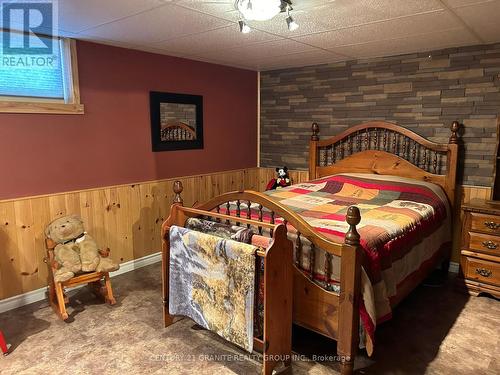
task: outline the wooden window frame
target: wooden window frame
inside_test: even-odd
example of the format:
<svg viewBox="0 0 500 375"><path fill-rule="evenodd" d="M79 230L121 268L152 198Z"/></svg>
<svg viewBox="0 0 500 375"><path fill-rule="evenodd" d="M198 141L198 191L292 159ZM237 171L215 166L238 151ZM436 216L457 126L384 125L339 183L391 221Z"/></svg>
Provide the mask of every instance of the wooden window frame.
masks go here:
<svg viewBox="0 0 500 375"><path fill-rule="evenodd" d="M0 96L0 113L14 113L37 114L84 114L84 106L80 101L77 52L75 39L61 38L63 58L64 62L65 90L65 99L57 99L29 97L23 98L16 97ZM66 87L66 82L71 83L70 87Z"/></svg>

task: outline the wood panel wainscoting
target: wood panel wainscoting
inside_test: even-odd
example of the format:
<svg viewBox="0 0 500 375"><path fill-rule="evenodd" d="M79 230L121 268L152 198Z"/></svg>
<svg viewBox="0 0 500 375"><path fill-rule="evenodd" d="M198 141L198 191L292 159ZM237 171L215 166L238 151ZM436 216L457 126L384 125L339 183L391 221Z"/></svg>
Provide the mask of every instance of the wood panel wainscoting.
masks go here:
<svg viewBox="0 0 500 375"><path fill-rule="evenodd" d="M84 219L87 231L96 239L98 245L111 248L111 255L115 261L122 263L143 257L161 251L161 224L168 217L173 196L172 186L173 180L181 180L184 186L184 197L186 206L191 206L195 203L204 201L228 191L248 189L257 189L259 170L254 168L184 177L70 192L0 201L0 300L36 290L47 285L47 267L44 261L45 254L44 233L45 226L56 217L72 214L78 214Z"/></svg>
<svg viewBox="0 0 500 375"><path fill-rule="evenodd" d="M46 224L56 217L74 213L82 216L87 226L87 231L93 235L101 246L110 247L112 258L121 263L126 262L159 252L161 248L160 234L162 222L168 217L171 203L173 198L172 185L174 180L180 180L184 187L183 195L185 206L191 206L197 202L202 202L228 191L241 190L251 190L264 191L267 182L276 175L275 168L250 168L245 169L139 183L0 201L0 300L32 291L47 286L47 268L43 260L45 256L44 229ZM464 186L460 195L463 203L475 198L488 199L492 188L484 187ZM294 170L289 172L293 183L309 181L309 171ZM459 262L460 233L457 231L454 251L452 261Z"/></svg>

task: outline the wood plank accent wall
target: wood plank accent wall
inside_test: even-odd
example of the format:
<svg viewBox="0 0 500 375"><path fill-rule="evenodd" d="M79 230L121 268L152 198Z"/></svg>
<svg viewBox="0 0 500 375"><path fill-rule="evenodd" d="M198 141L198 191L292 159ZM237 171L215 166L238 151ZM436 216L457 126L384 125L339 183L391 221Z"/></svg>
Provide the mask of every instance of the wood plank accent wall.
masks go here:
<svg viewBox="0 0 500 375"><path fill-rule="evenodd" d="M33 197L0 201L0 300L46 286L47 268L43 260L45 256L44 239L44 227L54 218L69 214L80 214L85 221L87 231L95 238L100 246L110 248L112 257L121 263L137 259L161 250L160 230L162 221L168 216L171 203L173 199L172 184L177 178L163 180ZM201 202L224 192L245 189L256 189L259 172L257 168L230 171L179 178L184 186L183 197L186 205L192 206L197 201Z"/></svg>
<svg viewBox="0 0 500 375"><path fill-rule="evenodd" d="M0 201L0 300L40 288L46 285L47 269L43 260L45 256L44 239L44 229L47 223L57 217L73 213L81 215L85 221L88 232L92 234L100 245L111 249L111 254L116 261L125 262L157 252L161 250L160 231L161 224L168 215L173 198L172 185L177 178L71 192ZM276 173L274 168L252 168L179 178L184 186L183 197L186 205L190 206L225 192L244 189L263 191L267 183ZM462 190L462 201L467 202L474 198L488 198L491 188L464 186ZM289 172L293 182L298 183L308 180L308 171L294 170ZM459 250L457 245L454 252L453 261L458 261ZM459 244L459 232L455 243Z"/></svg>

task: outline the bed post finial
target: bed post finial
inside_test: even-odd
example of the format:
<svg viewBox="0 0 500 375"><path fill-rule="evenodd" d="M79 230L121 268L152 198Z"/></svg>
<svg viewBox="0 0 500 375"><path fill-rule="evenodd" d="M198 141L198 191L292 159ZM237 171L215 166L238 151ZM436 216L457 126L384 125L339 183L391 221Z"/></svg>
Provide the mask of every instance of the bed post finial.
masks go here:
<svg viewBox="0 0 500 375"><path fill-rule="evenodd" d="M183 204L183 200L180 194L181 194L183 190L183 186L181 181L178 180L174 182L173 189L175 196L173 202L173 203L177 203L181 205Z"/></svg>
<svg viewBox="0 0 500 375"><path fill-rule="evenodd" d="M458 134L457 134L460 127L460 123L457 121L453 121L450 128L452 133L449 139L449 144L457 144L458 142Z"/></svg>
<svg viewBox="0 0 500 375"><path fill-rule="evenodd" d="M359 208L355 206L350 206L347 210L346 221L350 226L345 236L345 243L351 245L356 246L360 246L360 236L356 229L356 225L360 223L361 219Z"/></svg>
<svg viewBox="0 0 500 375"><path fill-rule="evenodd" d="M314 122L312 125L312 130L311 141L319 141L319 132L320 132L318 124Z"/></svg>

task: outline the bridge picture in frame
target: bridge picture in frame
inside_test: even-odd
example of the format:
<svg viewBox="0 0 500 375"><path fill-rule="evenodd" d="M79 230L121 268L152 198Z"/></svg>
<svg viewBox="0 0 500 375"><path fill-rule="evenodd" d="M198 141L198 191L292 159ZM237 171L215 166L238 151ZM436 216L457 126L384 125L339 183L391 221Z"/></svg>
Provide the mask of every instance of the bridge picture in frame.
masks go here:
<svg viewBox="0 0 500 375"><path fill-rule="evenodd" d="M150 92L150 105L152 148L152 152L176 150L199 149L203 149L203 97L199 95L182 94L158 92Z"/></svg>

